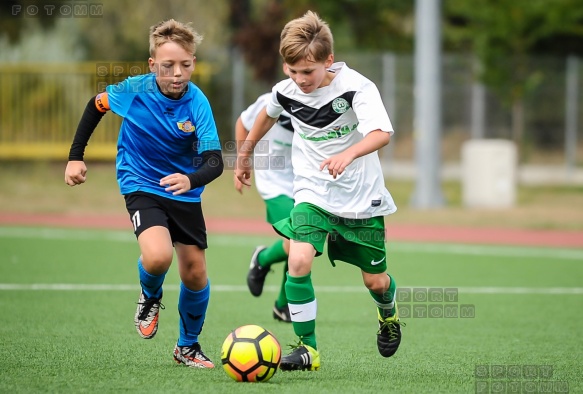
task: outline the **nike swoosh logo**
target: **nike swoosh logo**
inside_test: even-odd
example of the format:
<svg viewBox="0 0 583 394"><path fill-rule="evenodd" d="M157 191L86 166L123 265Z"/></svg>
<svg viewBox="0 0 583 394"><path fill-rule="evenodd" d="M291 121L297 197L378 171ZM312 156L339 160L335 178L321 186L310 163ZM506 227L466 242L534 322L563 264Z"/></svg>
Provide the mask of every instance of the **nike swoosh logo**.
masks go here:
<svg viewBox="0 0 583 394"><path fill-rule="evenodd" d="M375 266L376 265L380 264L381 263L385 260L386 256L384 258L379 261L375 261L373 260L375 259L371 260L371 265Z"/></svg>
<svg viewBox="0 0 583 394"><path fill-rule="evenodd" d="M304 108L304 107L295 108L291 107L290 108L291 113L295 113Z"/></svg>
<svg viewBox="0 0 583 394"><path fill-rule="evenodd" d="M148 327L143 327L141 323L139 325L140 332L146 337L150 336L152 334L156 327L158 321L159 315L156 315Z"/></svg>
<svg viewBox="0 0 583 394"><path fill-rule="evenodd" d="M303 311L299 311L297 312L293 313L295 312L291 312L291 315L296 315L302 312Z"/></svg>

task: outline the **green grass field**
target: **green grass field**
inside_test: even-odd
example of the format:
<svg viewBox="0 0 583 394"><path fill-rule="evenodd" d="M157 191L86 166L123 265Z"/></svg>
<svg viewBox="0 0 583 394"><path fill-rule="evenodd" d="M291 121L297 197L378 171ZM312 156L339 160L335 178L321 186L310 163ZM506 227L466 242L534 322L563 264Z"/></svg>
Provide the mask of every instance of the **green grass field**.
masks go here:
<svg viewBox="0 0 583 394"><path fill-rule="evenodd" d="M136 263L138 246L130 232L13 227L0 227L0 306L5 322L0 327L0 393L58 392L63 393L95 392L106 393L133 392L172 393L418 393L425 392L462 393L480 392L485 383L491 388L517 383L528 388L549 381L554 392L583 392L583 263L583 250L440 244L388 244L389 268L403 291L409 289L418 296L446 289L458 290L455 302L401 300L402 311L412 308L412 315L406 319L401 348L393 358L383 359L376 350L376 312L355 268L341 263L334 269L323 256L315 260L313 277L318 305L317 331L323 367L317 372L279 372L267 383L237 383L228 378L220 364L220 347L229 331L242 324L259 324L272 331L284 346L295 341L291 325L274 321L270 313L281 278L281 266L269 276L263 297L255 298L248 293L245 283L249 255L256 244L270 242L275 238L234 235L210 235L207 256L212 289L207 319L200 340L204 350L217 366L214 370L197 370L175 365L171 355L178 334L177 291L179 281L175 264L167 277L158 335L151 341L140 339L132 322L139 290ZM433 313L446 306L460 311L457 317L419 317L416 313L424 308Z"/></svg>

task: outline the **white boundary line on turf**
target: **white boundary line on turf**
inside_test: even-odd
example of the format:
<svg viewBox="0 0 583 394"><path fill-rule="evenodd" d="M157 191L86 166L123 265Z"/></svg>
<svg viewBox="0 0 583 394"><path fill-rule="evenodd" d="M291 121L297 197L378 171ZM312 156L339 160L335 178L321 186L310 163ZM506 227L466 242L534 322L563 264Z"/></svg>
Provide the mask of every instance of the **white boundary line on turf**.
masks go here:
<svg viewBox="0 0 583 394"><path fill-rule="evenodd" d="M140 287L138 285L124 284L43 284L39 283L33 284L20 284L0 283L0 291L134 291L139 292ZM458 294L481 294L504 295L512 294L519 295L531 295L535 294L552 295L583 295L583 287L551 287L547 288L543 287L460 287L448 286L448 288L454 288L458 290ZM315 286L315 292L332 293L366 293L364 286ZM211 291L218 292L248 292L247 286L225 285L212 285ZM164 291L179 291L179 285L164 285ZM279 292L279 286L265 286L264 290L270 292ZM405 286L408 288L434 288L437 286Z"/></svg>
<svg viewBox="0 0 583 394"><path fill-rule="evenodd" d="M451 243L433 243L399 242L390 241L387 246L388 253L394 252L401 253L415 252L422 253L435 253L459 255L494 256L524 258L552 258L578 261L583 262L583 249L539 247L459 244ZM135 237L130 231L96 230L62 229L16 227L0 227L0 238L39 238L49 240L109 241L118 242L128 242L135 243ZM229 245L238 246L249 246L251 251L253 245L263 242L270 236L263 236L209 234L209 244L211 248L216 245L221 246Z"/></svg>

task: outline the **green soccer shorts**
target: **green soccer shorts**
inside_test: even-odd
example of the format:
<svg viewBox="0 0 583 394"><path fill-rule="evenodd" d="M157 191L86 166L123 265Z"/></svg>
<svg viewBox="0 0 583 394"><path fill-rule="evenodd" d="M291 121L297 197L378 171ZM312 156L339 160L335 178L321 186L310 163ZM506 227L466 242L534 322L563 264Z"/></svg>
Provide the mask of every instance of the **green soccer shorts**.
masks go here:
<svg viewBox="0 0 583 394"><path fill-rule="evenodd" d="M271 199L264 200L266 207L266 221L272 225L277 222L284 219L289 218L291 210L294 206L294 200L286 195L281 195Z"/></svg>
<svg viewBox="0 0 583 394"><path fill-rule="evenodd" d="M300 203L291 210L290 216L273 224L274 229L284 237L298 241L310 243L316 250L316 257L323 253L326 240L328 241L328 258L334 267L336 259L358 267L365 272L373 274L385 272L387 268L386 257L384 216L361 219L349 219L334 215L310 203Z"/></svg>

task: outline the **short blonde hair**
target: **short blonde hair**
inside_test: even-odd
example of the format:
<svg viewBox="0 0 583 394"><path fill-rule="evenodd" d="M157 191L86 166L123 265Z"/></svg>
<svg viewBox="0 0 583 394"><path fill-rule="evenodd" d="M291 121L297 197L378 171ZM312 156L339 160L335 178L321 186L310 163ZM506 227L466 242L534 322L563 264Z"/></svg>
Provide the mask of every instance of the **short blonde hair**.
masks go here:
<svg viewBox="0 0 583 394"><path fill-rule="evenodd" d="M316 62L325 62L329 56L333 51L333 36L327 23L320 19L318 15L311 11L309 11L301 17L288 22L284 27L281 34L280 53L285 63L292 65L302 60L308 60Z"/></svg>
<svg viewBox="0 0 583 394"><path fill-rule="evenodd" d="M154 57L156 49L167 42L174 42L181 46L186 52L190 53L194 56L198 45L202 42L203 37L196 32L190 23L185 23L179 22L173 19L169 19L169 20L161 22L150 27L149 48L150 56Z"/></svg>

